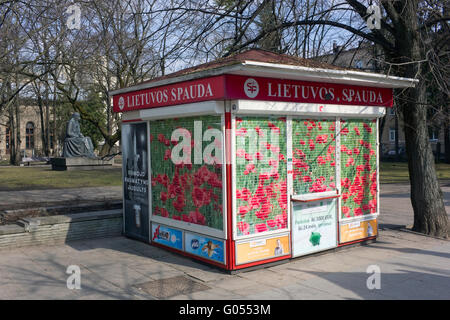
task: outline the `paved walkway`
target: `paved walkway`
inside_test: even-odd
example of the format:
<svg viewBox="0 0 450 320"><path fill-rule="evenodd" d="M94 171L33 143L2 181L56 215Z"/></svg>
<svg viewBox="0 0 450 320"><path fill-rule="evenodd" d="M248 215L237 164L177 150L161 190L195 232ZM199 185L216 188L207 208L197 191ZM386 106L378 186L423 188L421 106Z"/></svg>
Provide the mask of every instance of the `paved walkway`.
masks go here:
<svg viewBox="0 0 450 320"><path fill-rule="evenodd" d="M381 197L382 211L380 218L381 226L380 234L377 242L366 246L349 248L316 256L293 260L287 263L259 270L232 275L158 248L122 237L72 242L65 245L28 247L0 252L0 299L253 299L262 300L285 299L450 299L450 241L437 239L390 228L412 223L412 214L407 185L383 185ZM120 195L120 188L87 188L77 194L82 199L94 199L99 196ZM81 290L69 290L65 284L69 275L65 272L70 265L79 265L81 273ZM366 285L369 275L366 271L369 265L377 265L381 271L381 288L369 290ZM42 193L30 191L27 196L15 194L16 199L42 199ZM443 186L448 213L449 211L450 187ZM59 199L55 189L46 196L52 199ZM0 201L9 200L7 195L0 193ZM67 191L60 191L68 197L75 195Z"/></svg>
<svg viewBox="0 0 450 320"><path fill-rule="evenodd" d="M392 227L405 226L412 226L414 221L413 215L413 211L410 198L410 184L382 184L380 195L381 213L379 217L379 223ZM441 183L441 189L443 193L445 207L450 219L450 181L446 181Z"/></svg>
<svg viewBox="0 0 450 320"><path fill-rule="evenodd" d="M228 299L253 299L262 300L285 299L450 299L450 242L401 231L382 230L377 242L366 246L350 248L317 256L293 260L284 264L263 269L231 275L164 250L122 237L75 242L60 246L44 246L2 251L0 257L0 299ZM66 270L69 265L79 265L81 273L81 290L69 290L66 285L67 277ZM366 283L370 274L366 272L369 265L377 265L381 271L381 289L368 290ZM182 295L179 286L183 279L191 282ZM152 288L150 292L145 291L146 286ZM163 282L162 279L175 281Z"/></svg>

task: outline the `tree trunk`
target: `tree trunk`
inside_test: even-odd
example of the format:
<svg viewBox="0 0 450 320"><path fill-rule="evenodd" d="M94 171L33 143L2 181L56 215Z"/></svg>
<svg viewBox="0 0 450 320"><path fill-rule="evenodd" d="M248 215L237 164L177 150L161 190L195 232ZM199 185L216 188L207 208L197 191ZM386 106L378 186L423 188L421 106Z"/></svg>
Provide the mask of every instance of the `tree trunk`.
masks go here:
<svg viewBox="0 0 450 320"><path fill-rule="evenodd" d="M408 161L409 174L411 187L411 201L414 212L414 223L413 230L430 235L448 237L448 219L443 200L443 197L436 174L435 167L434 158L428 136L428 131L426 117L427 113L426 104L426 88L422 81L421 81L416 88L407 89L401 99L405 99L402 106L402 110L404 121L404 128Z"/></svg>
<svg viewBox="0 0 450 320"><path fill-rule="evenodd" d="M21 119L19 102L18 102L16 98L14 103L15 115L15 140L16 144L15 146L14 165L19 165L22 159L21 154L21 132L20 123L21 125L20 119L20 117Z"/></svg>
<svg viewBox="0 0 450 320"><path fill-rule="evenodd" d="M413 230L425 234L444 237L448 237L448 219L443 200L443 195L436 175L434 159L428 133L427 116L427 102L426 72L429 65L424 61L426 56L419 29L417 16L418 8L418 0L412 0L398 3L399 16L393 18L398 19L395 30L395 52L386 55L389 62L402 63L394 67L397 75L409 78L416 78L420 80L416 87L403 90L398 97L399 109L403 116L404 129L411 191L410 195L414 213L414 221Z"/></svg>
<svg viewBox="0 0 450 320"><path fill-rule="evenodd" d="M111 154L113 152L111 152L114 145L114 143L108 139L105 139L105 143L102 146L99 152L99 157L103 157Z"/></svg>
<svg viewBox="0 0 450 320"><path fill-rule="evenodd" d="M10 107L9 118L10 138L9 144L10 148L9 147L10 163L11 165L15 165L16 151L16 141L15 132L16 132L14 119L14 115L13 110L11 105Z"/></svg>
<svg viewBox="0 0 450 320"><path fill-rule="evenodd" d="M50 154L50 126L50 111L49 96L48 83L45 84L46 88L45 99L46 97L45 104L45 129L44 134L45 138L44 153L47 158Z"/></svg>
<svg viewBox="0 0 450 320"><path fill-rule="evenodd" d="M275 6L276 4L274 0L269 0L265 5L261 12L260 16L261 24L261 32L265 34L265 35L258 44L263 49L270 51L277 52L281 52L281 35L279 30L271 32L267 32L267 30L270 30L277 26L277 17L275 13Z"/></svg>
<svg viewBox="0 0 450 320"><path fill-rule="evenodd" d="M450 164L450 123L449 125L450 120L449 118L450 116L448 108L447 108L444 113L445 117L444 124L444 140L445 158L445 162L448 164Z"/></svg>
<svg viewBox="0 0 450 320"><path fill-rule="evenodd" d="M399 146L399 127L398 114L399 113L395 112L395 149L395 153L396 161L398 162L400 161Z"/></svg>
<svg viewBox="0 0 450 320"><path fill-rule="evenodd" d="M47 157L48 155L46 152L48 144L48 142L45 132L46 134L46 129L47 127L44 121L44 112L43 108L42 99L39 93L37 95L37 100L39 109L41 128L41 140L44 152Z"/></svg>

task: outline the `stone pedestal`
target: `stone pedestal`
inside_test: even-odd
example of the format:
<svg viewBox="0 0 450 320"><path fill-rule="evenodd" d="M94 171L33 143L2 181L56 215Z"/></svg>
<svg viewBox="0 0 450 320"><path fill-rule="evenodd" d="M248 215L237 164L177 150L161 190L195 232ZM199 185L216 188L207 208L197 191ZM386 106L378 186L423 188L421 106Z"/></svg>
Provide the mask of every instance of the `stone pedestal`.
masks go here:
<svg viewBox="0 0 450 320"><path fill-rule="evenodd" d="M106 169L111 168L112 164L113 166L114 159L108 160L95 159L84 157L78 157L68 158L60 157L58 158L51 158L50 162L52 166L52 170L62 171L69 170L91 170Z"/></svg>

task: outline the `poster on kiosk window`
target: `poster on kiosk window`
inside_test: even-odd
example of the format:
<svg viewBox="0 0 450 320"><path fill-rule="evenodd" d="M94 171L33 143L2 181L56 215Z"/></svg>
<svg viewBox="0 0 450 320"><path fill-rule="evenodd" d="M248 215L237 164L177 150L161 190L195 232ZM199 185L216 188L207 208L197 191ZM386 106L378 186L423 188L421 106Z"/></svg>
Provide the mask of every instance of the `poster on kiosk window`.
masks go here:
<svg viewBox="0 0 450 320"><path fill-rule="evenodd" d="M304 255L336 247L337 245L337 232L336 199L326 199L310 202L297 202L293 204L292 235L292 243L293 257Z"/></svg>
<svg viewBox="0 0 450 320"><path fill-rule="evenodd" d="M137 123L135 124L126 124L122 125L122 142L123 172L123 185L124 189L123 193L124 201L124 229L126 235L143 241L148 241L149 237L149 206L148 199L149 193L148 178L148 150L147 127L147 123Z"/></svg>

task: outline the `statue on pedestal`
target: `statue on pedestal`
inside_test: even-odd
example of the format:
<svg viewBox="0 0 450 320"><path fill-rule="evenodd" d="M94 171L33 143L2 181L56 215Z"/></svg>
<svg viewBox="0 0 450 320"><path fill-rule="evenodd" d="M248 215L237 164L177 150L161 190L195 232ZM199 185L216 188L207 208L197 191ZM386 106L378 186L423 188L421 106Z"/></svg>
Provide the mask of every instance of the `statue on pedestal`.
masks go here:
<svg viewBox="0 0 450 320"><path fill-rule="evenodd" d="M63 157L67 158L76 157L83 157L96 158L94 152L94 148L90 137L86 137L81 133L79 121L80 119L80 113L73 113L71 118L67 124L66 135L64 142L63 153Z"/></svg>

